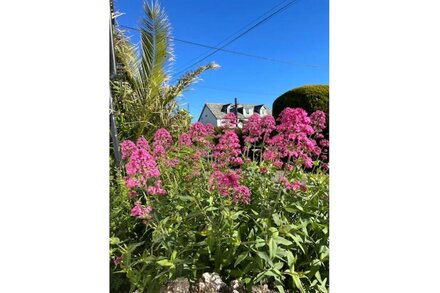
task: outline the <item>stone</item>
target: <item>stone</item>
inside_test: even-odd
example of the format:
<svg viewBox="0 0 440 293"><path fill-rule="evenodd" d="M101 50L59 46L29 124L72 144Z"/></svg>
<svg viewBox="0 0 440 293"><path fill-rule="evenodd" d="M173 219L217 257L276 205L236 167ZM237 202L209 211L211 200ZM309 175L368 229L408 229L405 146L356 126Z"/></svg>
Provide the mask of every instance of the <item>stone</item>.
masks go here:
<svg viewBox="0 0 440 293"><path fill-rule="evenodd" d="M208 293L227 292L228 286L225 284L217 273L204 273L197 283L195 285L193 288L192 292L195 293Z"/></svg>
<svg viewBox="0 0 440 293"><path fill-rule="evenodd" d="M244 284L242 284L237 280L233 280L232 282L231 280L229 292L232 293L246 293L246 289Z"/></svg>
<svg viewBox="0 0 440 293"><path fill-rule="evenodd" d="M161 292L166 293L190 293L190 285L188 279L184 278L178 278L174 280L169 282L168 281L166 288L162 289Z"/></svg>
<svg viewBox="0 0 440 293"><path fill-rule="evenodd" d="M265 285L260 285L252 286L252 293L269 293L276 292L271 290L270 290L267 284L263 284Z"/></svg>

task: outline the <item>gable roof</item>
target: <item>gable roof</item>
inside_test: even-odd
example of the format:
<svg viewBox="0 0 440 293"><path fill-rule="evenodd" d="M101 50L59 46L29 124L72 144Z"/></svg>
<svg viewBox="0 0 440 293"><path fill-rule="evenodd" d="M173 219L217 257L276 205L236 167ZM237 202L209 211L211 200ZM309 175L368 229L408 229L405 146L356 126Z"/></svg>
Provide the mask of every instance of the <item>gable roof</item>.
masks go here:
<svg viewBox="0 0 440 293"><path fill-rule="evenodd" d="M205 106L206 107L212 112L216 119L222 119L226 116L227 112L226 111L227 107L231 105L229 102L229 104L215 103L206 103ZM264 104L237 104L240 106L246 109L250 109L248 108L254 109L254 112L259 112L260 109L263 105L267 110L268 115L269 115L273 114L272 113L271 109ZM240 119L244 119L248 118L238 111L238 118Z"/></svg>

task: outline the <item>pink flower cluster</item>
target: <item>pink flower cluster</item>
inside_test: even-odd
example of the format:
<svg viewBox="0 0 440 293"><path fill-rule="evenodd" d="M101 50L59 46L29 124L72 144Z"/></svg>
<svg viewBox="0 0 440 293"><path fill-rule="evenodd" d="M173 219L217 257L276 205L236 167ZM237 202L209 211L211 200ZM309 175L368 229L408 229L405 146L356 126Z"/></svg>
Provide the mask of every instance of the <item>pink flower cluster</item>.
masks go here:
<svg viewBox="0 0 440 293"><path fill-rule="evenodd" d="M136 202L134 207L133 207L131 211L131 215L132 217L136 217L141 219L148 220L151 218L149 214L154 209L150 206L143 206L139 201L137 202Z"/></svg>
<svg viewBox="0 0 440 293"><path fill-rule="evenodd" d="M191 137L189 134L185 133L184 133L180 135L178 141L180 146L184 146L188 147L191 146L192 142Z"/></svg>
<svg viewBox="0 0 440 293"><path fill-rule="evenodd" d="M226 197L232 194L234 202L242 202L248 204L250 203L250 191L248 187L240 184L241 176L235 171L231 170L223 172L219 170L214 170L211 175L209 182L209 186L210 190L217 189L220 195Z"/></svg>
<svg viewBox="0 0 440 293"><path fill-rule="evenodd" d="M312 126L314 129L316 133L322 132L326 127L326 116L324 112L319 110L318 110L314 112L310 115L310 117Z"/></svg>
<svg viewBox="0 0 440 293"><path fill-rule="evenodd" d="M239 139L235 131L231 130L225 130L219 138L218 144L214 146L213 156L218 162L213 166L216 168L221 168L226 167L230 165L240 165L244 163L241 157L241 151Z"/></svg>
<svg viewBox="0 0 440 293"><path fill-rule="evenodd" d="M248 143L254 143L258 141L262 138L264 143L268 139L272 131L276 129L275 121L272 115L267 115L262 118L261 119L260 115L256 113L249 117L247 123L243 126L244 141Z"/></svg>
<svg viewBox="0 0 440 293"><path fill-rule="evenodd" d="M236 128L237 126L237 119L236 115L232 112L229 112L224 116L222 124L222 128L225 129Z"/></svg>
<svg viewBox="0 0 440 293"><path fill-rule="evenodd" d="M147 193L151 195L165 195L166 193L167 192L163 189L161 180L159 180L153 185L155 186L148 186L147 189Z"/></svg>
<svg viewBox="0 0 440 293"><path fill-rule="evenodd" d="M117 257L113 260L114 262L115 267L119 266L122 262L124 257L122 256L118 256L120 257Z"/></svg>
<svg viewBox="0 0 440 293"><path fill-rule="evenodd" d="M132 141L126 140L121 143L121 148L122 158L127 161L125 168L127 175L125 182L127 188L131 189L128 194L129 198L135 198L137 195L137 188L143 189L150 195L165 195L166 191L162 186L162 181L158 179L160 172L154 157L150 153L150 147L147 140L141 136L134 144ZM137 201L131 211L131 216L139 218L146 221L150 219L151 206L143 206L140 201ZM156 136L153 144L155 150L159 147L167 148L171 147L172 142L171 137L167 131L160 130Z"/></svg>
<svg viewBox="0 0 440 293"><path fill-rule="evenodd" d="M313 168L313 163L312 156L316 156L320 154L321 150L314 139L310 137L315 133L315 129L321 131L321 127L325 126L322 121L323 118L325 124L325 114L322 112L312 114L314 119L312 124L312 120L302 108L285 108L280 114L278 121L280 122L276 127L277 134L267 140L267 149L263 155L263 158L267 160L272 161L275 166L280 167L283 165L282 159L286 157L288 162L292 160L300 162L307 168Z"/></svg>
<svg viewBox="0 0 440 293"><path fill-rule="evenodd" d="M192 124L188 132L188 134L193 142L199 142L205 145L207 141L207 137L213 135L214 131L214 127L210 124L206 124L206 125L200 122L195 122L197 123Z"/></svg>
<svg viewBox="0 0 440 293"><path fill-rule="evenodd" d="M158 130L157 130L154 136L153 143L153 157L156 158L160 158L166 155L167 150L172 146L173 142L171 135L166 129L162 128Z"/></svg>
<svg viewBox="0 0 440 293"><path fill-rule="evenodd" d="M289 181L286 177L282 176L279 178L280 182L286 189L291 190L295 190L302 189L300 190L305 191L307 190L307 186L300 181L299 180L295 180L293 183Z"/></svg>

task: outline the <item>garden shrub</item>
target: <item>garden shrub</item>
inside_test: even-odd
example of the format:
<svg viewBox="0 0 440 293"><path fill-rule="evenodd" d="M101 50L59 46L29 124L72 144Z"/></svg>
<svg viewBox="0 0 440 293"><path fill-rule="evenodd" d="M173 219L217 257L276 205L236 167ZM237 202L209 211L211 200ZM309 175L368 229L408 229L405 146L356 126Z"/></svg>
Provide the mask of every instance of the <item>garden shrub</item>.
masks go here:
<svg viewBox="0 0 440 293"><path fill-rule="evenodd" d="M273 114L276 119L282 111L287 107L296 108L301 108L305 110L308 114L318 110L323 111L328 117L329 111L329 85L306 85L293 89L285 93L276 99L273 104Z"/></svg>
<svg viewBox="0 0 440 293"><path fill-rule="evenodd" d="M121 151L124 162L124 173L112 181L120 186L113 192L111 212L111 236L112 283L118 274L123 274L129 282L129 291L156 292L168 281L183 276L194 282L205 272L216 272L227 282L237 279L246 284L248 290L254 284L266 283L273 284L279 292L289 289L299 292L327 292L329 283L328 216L328 165L322 162L326 147L322 147L322 133L325 128L325 113L318 111L309 116L303 109L286 108L280 115L277 125L273 116L260 117L255 113L243 129L243 148L233 125L234 115L228 115L226 123L216 135L213 126L196 122L175 141L167 130L159 129L150 143L142 137L135 142L127 140L121 143ZM256 160L252 152L259 154L260 159ZM312 167L315 172L304 172Z"/></svg>

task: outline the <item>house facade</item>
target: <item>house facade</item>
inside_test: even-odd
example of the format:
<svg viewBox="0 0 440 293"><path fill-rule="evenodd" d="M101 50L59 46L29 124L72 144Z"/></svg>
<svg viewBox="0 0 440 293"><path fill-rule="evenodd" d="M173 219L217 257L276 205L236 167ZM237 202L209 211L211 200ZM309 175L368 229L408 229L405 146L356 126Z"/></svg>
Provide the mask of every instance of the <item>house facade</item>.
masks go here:
<svg viewBox="0 0 440 293"><path fill-rule="evenodd" d="M224 117L229 113L233 113L237 115L239 121L238 126L241 127L245 124L250 116L256 113L262 117L268 115L273 114L270 108L263 104L237 104L237 109L235 109L235 104L231 103L227 104L215 103L206 103L202 111L198 121L204 124L211 124L214 126L219 126L223 125L224 121Z"/></svg>

